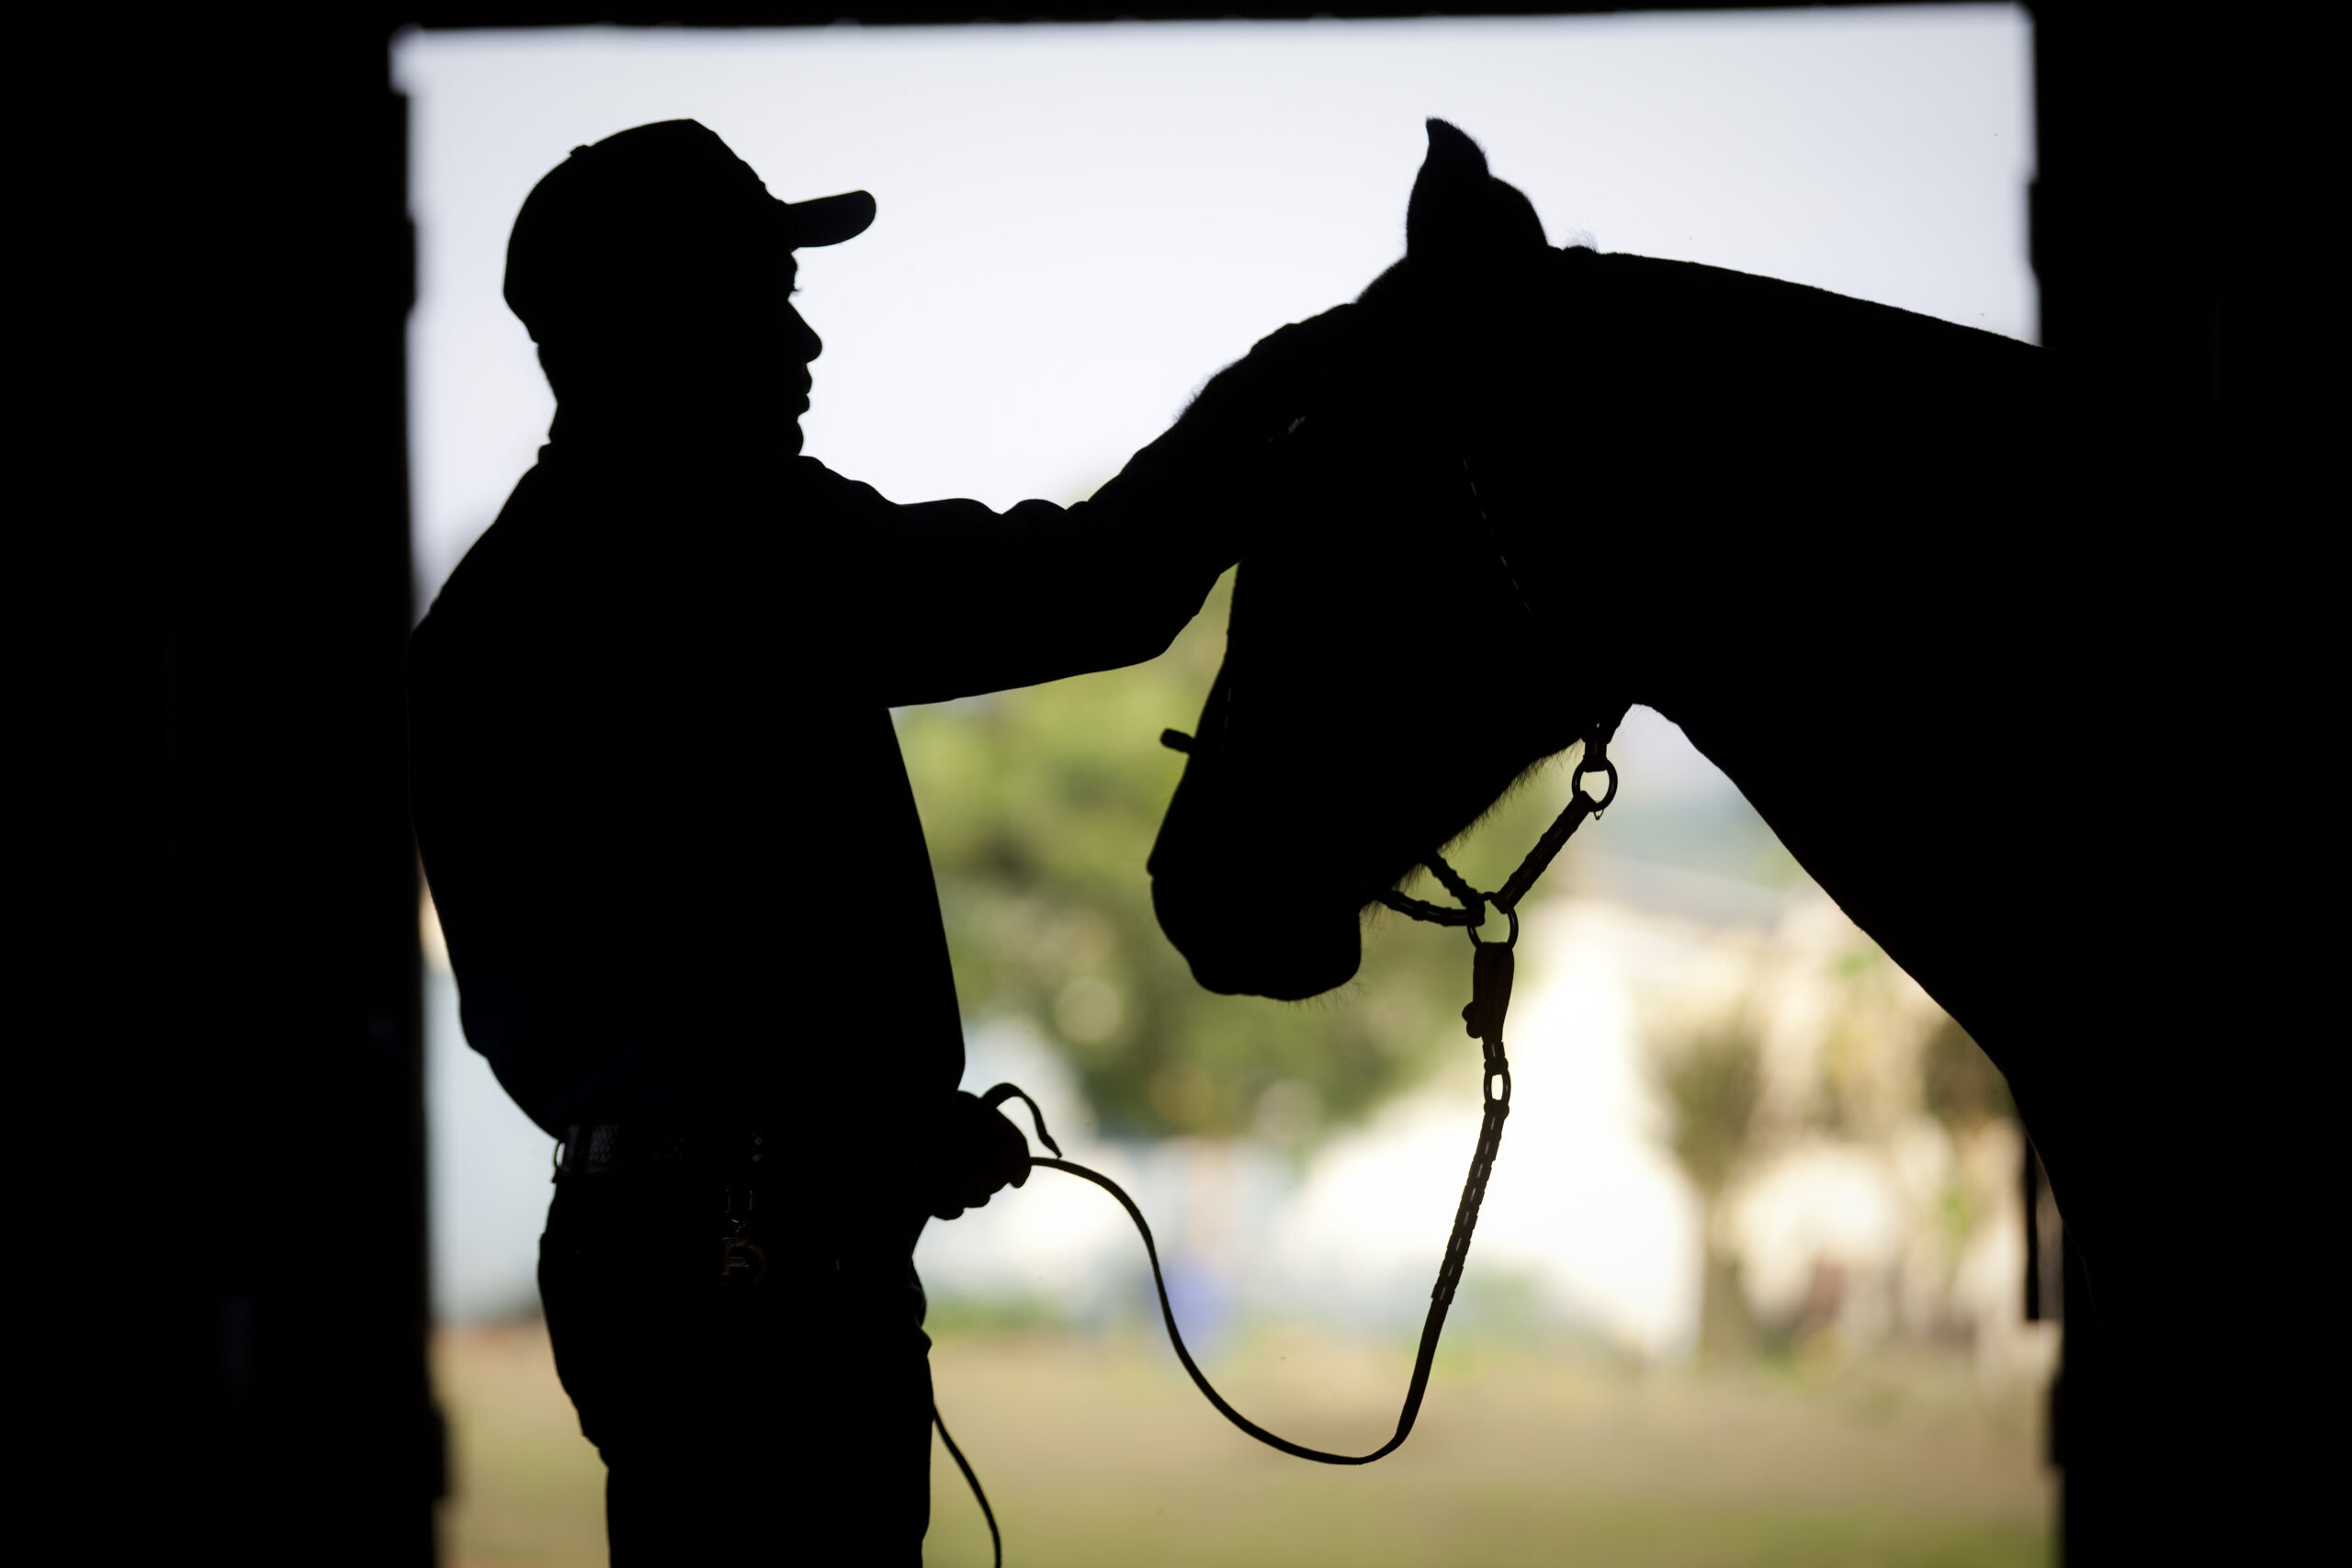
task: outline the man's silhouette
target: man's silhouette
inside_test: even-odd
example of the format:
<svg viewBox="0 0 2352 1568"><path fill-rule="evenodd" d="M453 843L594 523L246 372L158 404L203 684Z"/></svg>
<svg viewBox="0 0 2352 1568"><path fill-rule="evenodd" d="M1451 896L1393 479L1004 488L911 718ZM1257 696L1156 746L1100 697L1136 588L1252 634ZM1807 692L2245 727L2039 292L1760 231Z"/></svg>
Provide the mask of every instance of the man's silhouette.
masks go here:
<svg viewBox="0 0 2352 1568"><path fill-rule="evenodd" d="M1349 332L1339 314L1278 333L1212 382L1175 427L1084 505L897 504L797 454L818 340L791 304L795 249L852 239L875 215L864 192L787 205L700 124L642 126L576 152L533 190L513 230L505 296L533 333L559 405L548 446L418 628L413 649L413 792L418 837L460 986L466 1032L520 1105L563 1145L539 1273L559 1371L608 1468L608 1527L616 1562L770 1560L917 1562L928 1512L930 1383L911 1249L927 1214L951 1218L1028 1171L1020 1134L957 1086L964 1064L956 1003L924 844L888 709L1136 662L1164 649L1243 544L1216 496L1248 478Z"/></svg>

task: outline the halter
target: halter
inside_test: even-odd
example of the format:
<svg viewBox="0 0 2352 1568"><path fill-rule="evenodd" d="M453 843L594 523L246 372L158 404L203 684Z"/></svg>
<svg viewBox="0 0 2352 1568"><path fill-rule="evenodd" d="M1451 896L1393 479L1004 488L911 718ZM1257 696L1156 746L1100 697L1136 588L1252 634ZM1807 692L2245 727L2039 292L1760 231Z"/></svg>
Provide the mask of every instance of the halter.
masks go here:
<svg viewBox="0 0 2352 1568"><path fill-rule="evenodd" d="M1455 909L1414 898L1390 887L1373 891L1370 897L1386 907L1417 920L1441 925L1467 927L1474 946L1479 944L1478 928L1484 925L1487 905L1509 917L1510 943L1518 935L1517 907L1586 818L1601 815L1613 801L1618 788L1618 773L1605 749L1623 713L1587 739L1585 753L1571 774L1571 799L1523 858L1501 888L1490 893L1478 892L1433 849L1421 862L1461 906ZM1585 777L1597 773L1605 775L1606 788L1597 798L1584 792Z"/></svg>
<svg viewBox="0 0 2352 1568"><path fill-rule="evenodd" d="M1142 1210L1124 1189L1104 1174L1063 1158L1035 1100L1011 1083L999 1083L979 1098L993 1108L1017 1098L1027 1106L1037 1137L1055 1157L1031 1159L1032 1167L1058 1170L1103 1189L1125 1211L1144 1242L1169 1340L1184 1371L1209 1404L1238 1429L1271 1448L1301 1459L1336 1466L1360 1466L1380 1460L1404 1444L1417 1421L1445 1321L1456 1293L1510 1104L1511 1080L1503 1038L1520 930L1518 906L1579 827L1609 807L1618 792L1618 774L1606 749L1626 709L1620 705L1584 737L1584 751L1572 773L1570 799L1498 890L1478 891L1433 848L1420 860L1458 904L1454 908L1410 897L1393 887L1368 889L1363 897L1420 922L1464 928L1474 950L1471 1001L1462 1010L1465 1032L1482 1045L1481 1128L1427 1311L1405 1400L1392 1437L1370 1453L1349 1455L1314 1449L1280 1437L1246 1417L1217 1392L1195 1362L1176 1322L1155 1240ZM1466 456L1462 465L1472 500L1514 597L1531 622L1534 614L1487 513ZM952 1458L973 1492L989 1529L998 1568L1001 1568L1001 1540L992 1509L973 1469L949 1435L934 1406L933 1418ZM1498 942L1480 937L1489 906L1508 918L1508 934ZM1191 752L1192 738L1170 729L1159 738L1170 750ZM1606 780L1600 795L1587 793L1585 780L1597 773Z"/></svg>
<svg viewBox="0 0 2352 1568"><path fill-rule="evenodd" d="M1422 861L1460 904L1451 908L1384 888L1368 897L1418 921L1464 928L1474 950L1472 998L1463 1010L1466 1032L1482 1043L1482 1119L1477 1142L1426 1314L1409 1383L1396 1427L1387 1441L1364 1455L1340 1454L1293 1442L1252 1422L1219 1393L1194 1360L1177 1324L1152 1230L1136 1201L1110 1177L1063 1157L1035 1100L1012 1084L999 1083L979 1098L993 1108L1017 1098L1027 1106L1038 1139L1055 1156L1032 1158L1031 1167L1057 1170L1102 1188L1126 1212L1144 1243L1170 1343L1186 1373L1209 1404L1238 1429L1267 1446L1301 1459L1338 1466L1369 1465L1404 1444L1418 1419L1444 1324L1458 1288L1510 1103L1511 1081L1502 1034L1510 993L1520 922L1516 908L1577 828L1613 802L1619 781L1605 749L1618 720L1613 718L1587 738L1585 753L1571 774L1571 798L1499 890L1482 894L1432 849ZM1001 1568L1001 1540L992 1509L974 1471L933 1408L933 1423L977 1499L989 1529L997 1564ZM1488 905L1508 917L1509 934L1498 942L1478 935ZM1594 773L1605 775L1607 789L1598 796L1586 793L1584 780Z"/></svg>

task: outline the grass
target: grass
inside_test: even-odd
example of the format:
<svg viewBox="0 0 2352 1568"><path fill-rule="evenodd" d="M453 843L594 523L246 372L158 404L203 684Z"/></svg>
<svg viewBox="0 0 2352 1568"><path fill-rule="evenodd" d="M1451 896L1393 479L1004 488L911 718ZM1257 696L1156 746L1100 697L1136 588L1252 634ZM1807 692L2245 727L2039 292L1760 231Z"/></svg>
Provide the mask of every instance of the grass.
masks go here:
<svg viewBox="0 0 2352 1568"><path fill-rule="evenodd" d="M1584 1355L1497 1344L1468 1347L1443 1359L1415 1435L1403 1450L1368 1470L1312 1466L1261 1448L1230 1429L1202 1403L1164 1349L1144 1337L1085 1337L1060 1331L979 1329L942 1335L933 1358L939 1404L991 1493L1012 1562L1025 1568L1105 1564L1493 1568L1536 1563L1990 1567L2048 1562L2050 1481L2040 1465L2036 1390L1981 1382L1957 1359L1879 1358L1832 1374L1766 1366L1719 1374L1640 1373ZM435 1363L454 1430L456 1494L444 1511L444 1547L454 1568L601 1563L601 1466L577 1433L537 1325L444 1333ZM1302 1442L1361 1452L1385 1438L1409 1362L1404 1348L1350 1344L1320 1335L1268 1334L1237 1348L1216 1368L1222 1389L1256 1419ZM936 1568L989 1562L986 1529L953 1466L934 1444L933 1520L926 1560Z"/></svg>

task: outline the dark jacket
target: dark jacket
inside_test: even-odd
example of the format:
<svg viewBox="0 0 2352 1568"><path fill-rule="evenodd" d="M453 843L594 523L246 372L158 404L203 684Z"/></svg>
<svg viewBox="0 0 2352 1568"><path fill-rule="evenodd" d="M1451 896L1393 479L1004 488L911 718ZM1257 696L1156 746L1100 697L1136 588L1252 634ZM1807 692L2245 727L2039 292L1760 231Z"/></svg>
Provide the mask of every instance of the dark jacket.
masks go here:
<svg viewBox="0 0 2352 1568"><path fill-rule="evenodd" d="M876 1110L953 1090L963 1071L958 1013L928 856L888 710L1127 664L1161 651L1235 556L1214 499L1283 426L1278 401L1219 394L1216 382L1182 421L1088 502L1067 509L1030 501L1000 514L968 500L899 506L809 459L594 439L563 421L491 529L464 558L415 634L412 649L413 791L419 843L460 987L465 1031L520 1106L552 1134L575 1122L635 1120L854 1124Z"/></svg>

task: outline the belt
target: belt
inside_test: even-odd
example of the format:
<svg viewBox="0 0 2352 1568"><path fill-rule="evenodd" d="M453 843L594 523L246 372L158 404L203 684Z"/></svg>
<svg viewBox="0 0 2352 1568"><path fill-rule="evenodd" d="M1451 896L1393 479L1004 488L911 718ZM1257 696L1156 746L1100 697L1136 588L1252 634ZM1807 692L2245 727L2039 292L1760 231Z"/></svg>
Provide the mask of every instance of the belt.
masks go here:
<svg viewBox="0 0 2352 1568"><path fill-rule="evenodd" d="M558 1178L637 1171L713 1172L745 1175L758 1171L764 1161L763 1134L761 1130L729 1129L635 1122L627 1123L592 1123L569 1126L556 1151L554 1168Z"/></svg>

